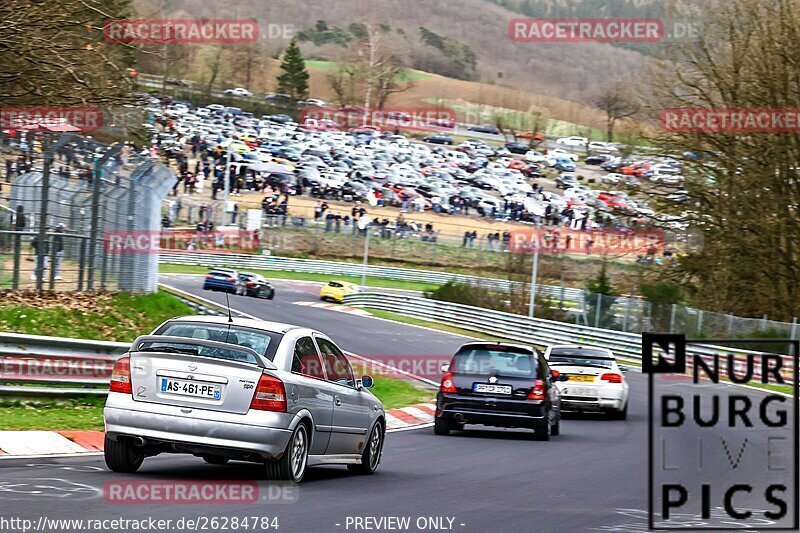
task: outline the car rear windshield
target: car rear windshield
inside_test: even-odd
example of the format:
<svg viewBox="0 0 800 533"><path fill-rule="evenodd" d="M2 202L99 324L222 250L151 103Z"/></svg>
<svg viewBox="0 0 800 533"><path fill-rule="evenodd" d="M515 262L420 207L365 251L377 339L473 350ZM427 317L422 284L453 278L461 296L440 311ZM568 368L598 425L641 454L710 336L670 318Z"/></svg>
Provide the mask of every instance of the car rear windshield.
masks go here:
<svg viewBox="0 0 800 533"><path fill-rule="evenodd" d="M228 278L233 277L233 275L231 272L215 271L211 271L208 275L214 276L218 276Z"/></svg>
<svg viewBox="0 0 800 533"><path fill-rule="evenodd" d="M596 366L606 368L611 368L615 360L613 357L609 356L607 352L599 350L585 349L559 349L551 351L549 358L549 364L555 365Z"/></svg>
<svg viewBox="0 0 800 533"><path fill-rule="evenodd" d="M515 347L493 346L464 347L456 353L451 364L450 371L457 373L485 375L495 375L513 377L536 377L537 365L537 358L529 351Z"/></svg>
<svg viewBox="0 0 800 533"><path fill-rule="evenodd" d="M277 333L224 324L214 324L194 322L174 322L167 324L153 334L159 335L172 336L215 341L247 347L273 361L278 345L281 339L281 335ZM241 352L229 351L222 353L218 350L192 345L193 349L199 349L198 354L223 359L257 363L253 357ZM170 346L175 343L164 343L165 346Z"/></svg>

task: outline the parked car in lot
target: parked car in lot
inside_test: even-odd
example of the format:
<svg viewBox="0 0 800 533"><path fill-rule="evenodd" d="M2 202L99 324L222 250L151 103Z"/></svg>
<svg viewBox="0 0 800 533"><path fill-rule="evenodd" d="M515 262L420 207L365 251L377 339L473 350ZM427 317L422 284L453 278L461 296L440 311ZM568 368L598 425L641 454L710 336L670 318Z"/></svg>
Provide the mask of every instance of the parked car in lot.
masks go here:
<svg viewBox="0 0 800 533"><path fill-rule="evenodd" d="M566 379L555 384L560 391L563 410L603 412L616 419L624 420L627 416L629 399L629 388L624 376L625 367L618 365L612 352L608 349L575 345L555 345L547 348L545 356L551 368L560 372Z"/></svg>
<svg viewBox="0 0 800 533"><path fill-rule="evenodd" d="M531 148L526 144L515 142L511 142L504 145L506 149L510 152L514 154L518 154L523 155L527 153Z"/></svg>
<svg viewBox="0 0 800 533"><path fill-rule="evenodd" d="M348 282L336 280L330 281L321 288L320 295L320 299L333 301L338 303L342 303L345 296L358 293L360 290L359 286ZM391 189L385 189L384 192L388 191Z"/></svg>
<svg viewBox="0 0 800 533"><path fill-rule="evenodd" d="M574 174L561 174L555 178L555 184L557 188L562 189L567 189L581 184Z"/></svg>
<svg viewBox="0 0 800 533"><path fill-rule="evenodd" d="M556 159L560 157L565 157L570 159L574 162L577 163L579 159L578 155L560 148L554 148L547 151L547 160Z"/></svg>
<svg viewBox="0 0 800 533"><path fill-rule="evenodd" d="M592 152L610 153L619 151L619 149L611 143L595 141L592 141L587 144L587 149Z"/></svg>
<svg viewBox="0 0 800 533"><path fill-rule="evenodd" d="M572 172L576 170L576 166L574 162L570 159L565 157L560 157L555 159L551 167L557 170L562 171Z"/></svg>
<svg viewBox="0 0 800 533"><path fill-rule="evenodd" d="M528 150L525 154L525 160L532 163L539 163L546 162L548 156L536 150Z"/></svg>
<svg viewBox="0 0 800 533"><path fill-rule="evenodd" d="M590 156L585 159L585 163L589 165L600 165L612 159L612 156L605 154L597 155Z"/></svg>
<svg viewBox="0 0 800 533"><path fill-rule="evenodd" d="M265 298L270 300L274 299L275 293L275 288L264 277L258 274L246 272L240 272L239 277L244 286L245 291L245 295L260 298Z"/></svg>
<svg viewBox="0 0 800 533"><path fill-rule="evenodd" d="M560 378L558 372L552 372L543 354L536 347L513 344L486 342L474 342L463 345L456 353L449 364L442 367L444 374L437 397L434 431L439 435L446 435L452 430L459 430L469 423L490 426L529 428L534 430L537 440L546 440L560 433L561 410L560 395L555 384Z"/></svg>
<svg viewBox="0 0 800 533"><path fill-rule="evenodd" d="M349 361L331 339L318 331L291 325L251 319L203 316L189 316L167 320L150 335L140 336L114 365L104 411L105 433L104 454L107 467L117 473L135 473L145 458L163 453L184 453L201 457L209 464L222 465L233 459L261 464L270 479L301 482L309 466L328 464L346 465L354 473L373 474L380 463L386 426L383 404L368 390L373 384L369 375L357 380Z"/></svg>
<svg viewBox="0 0 800 533"><path fill-rule="evenodd" d="M204 290L220 291L235 294L245 294L244 284L238 272L230 269L223 269L219 268L211 271L205 276L203 287Z"/></svg>

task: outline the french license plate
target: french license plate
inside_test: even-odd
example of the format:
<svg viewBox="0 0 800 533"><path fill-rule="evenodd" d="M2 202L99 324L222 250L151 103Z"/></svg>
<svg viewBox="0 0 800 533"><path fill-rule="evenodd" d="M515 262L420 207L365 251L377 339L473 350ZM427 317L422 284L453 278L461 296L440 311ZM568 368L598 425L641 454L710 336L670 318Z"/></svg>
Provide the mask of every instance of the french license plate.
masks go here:
<svg viewBox="0 0 800 533"><path fill-rule="evenodd" d="M590 375L583 375L569 374L569 378L568 381L575 382L593 382L595 377L596 376Z"/></svg>
<svg viewBox="0 0 800 533"><path fill-rule="evenodd" d="M498 394L507 395L511 395L512 391L512 387L509 385L500 385L479 383L475 383L473 389L474 392L479 393Z"/></svg>
<svg viewBox="0 0 800 533"><path fill-rule="evenodd" d="M221 385L217 385L213 384L161 377L160 392L180 395L213 399L217 400L221 398Z"/></svg>

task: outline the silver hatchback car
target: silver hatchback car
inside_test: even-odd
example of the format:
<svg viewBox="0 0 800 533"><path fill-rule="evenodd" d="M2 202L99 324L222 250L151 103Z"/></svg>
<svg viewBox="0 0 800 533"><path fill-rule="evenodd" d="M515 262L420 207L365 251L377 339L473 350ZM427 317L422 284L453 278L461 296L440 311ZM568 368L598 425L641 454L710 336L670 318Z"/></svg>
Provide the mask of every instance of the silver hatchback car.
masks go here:
<svg viewBox="0 0 800 533"><path fill-rule="evenodd" d="M377 469L382 452L386 428L384 406L369 390L373 381L369 375L357 380L345 354L324 334L307 328L250 319L201 316L189 316L168 320L150 335L139 337L114 367L105 409L105 462L113 472L134 473L146 457L167 453L187 453L202 457L209 464L224 464L233 459L265 463L268 478L300 482L308 466L327 464L346 465L353 473L372 474Z"/></svg>

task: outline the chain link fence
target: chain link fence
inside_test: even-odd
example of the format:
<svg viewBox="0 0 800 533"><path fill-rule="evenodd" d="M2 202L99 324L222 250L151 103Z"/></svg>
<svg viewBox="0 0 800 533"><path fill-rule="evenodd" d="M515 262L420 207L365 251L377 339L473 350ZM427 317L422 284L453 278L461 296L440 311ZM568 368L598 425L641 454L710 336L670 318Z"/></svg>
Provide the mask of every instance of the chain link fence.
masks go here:
<svg viewBox="0 0 800 533"><path fill-rule="evenodd" d="M158 247L123 246L159 235L161 224L161 203L176 181L173 172L154 159L138 155L132 145L104 145L89 138L68 134L29 132L20 136L2 138L2 155L5 173L0 197L0 288L17 289L82 290L120 290L132 292L154 292L157 286Z"/></svg>

